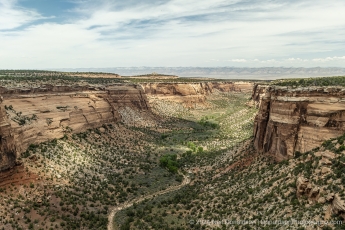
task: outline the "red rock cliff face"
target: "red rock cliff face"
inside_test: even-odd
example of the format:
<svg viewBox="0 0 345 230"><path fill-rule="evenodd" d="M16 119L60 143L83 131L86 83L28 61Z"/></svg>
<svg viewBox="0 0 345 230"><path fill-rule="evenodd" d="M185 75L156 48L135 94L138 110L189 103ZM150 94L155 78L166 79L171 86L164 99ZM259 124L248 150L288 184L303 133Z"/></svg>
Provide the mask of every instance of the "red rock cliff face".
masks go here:
<svg viewBox="0 0 345 230"><path fill-rule="evenodd" d="M223 92L229 92L233 91L244 92L251 92L253 87L253 83L247 82L203 82L201 83L143 83L141 84L145 92L145 93L155 95L165 95L170 96L174 95L179 96L207 95L212 93L216 90Z"/></svg>
<svg viewBox="0 0 345 230"><path fill-rule="evenodd" d="M286 87L270 86L254 86L253 98L259 106L259 111L255 119L254 130L254 139L255 147L258 151L271 154L275 156L277 160L281 160L293 157L296 151L305 152L317 147L325 140L342 135L345 131L345 89L338 87L317 87L290 89Z"/></svg>
<svg viewBox="0 0 345 230"><path fill-rule="evenodd" d="M1 88L0 91L2 96L0 106L0 171L6 170L14 166L20 154L25 151L30 144L37 144L51 139L64 137L63 136L67 126L71 128L73 133L85 131L86 129L99 127L106 123L120 121L122 118L118 111L122 108L129 107L136 110L145 111L150 111L146 96L140 87L133 85L119 85L100 88L87 87L53 86L47 86L35 89L9 89Z"/></svg>
<svg viewBox="0 0 345 230"><path fill-rule="evenodd" d="M247 93L251 92L253 87L253 83L249 82L210 82L188 83L174 83L142 83L141 85L147 95L169 100L177 102L182 104L186 107L191 108L195 108L197 104L203 104L207 101L206 96L211 94L217 91L224 92L243 92Z"/></svg>

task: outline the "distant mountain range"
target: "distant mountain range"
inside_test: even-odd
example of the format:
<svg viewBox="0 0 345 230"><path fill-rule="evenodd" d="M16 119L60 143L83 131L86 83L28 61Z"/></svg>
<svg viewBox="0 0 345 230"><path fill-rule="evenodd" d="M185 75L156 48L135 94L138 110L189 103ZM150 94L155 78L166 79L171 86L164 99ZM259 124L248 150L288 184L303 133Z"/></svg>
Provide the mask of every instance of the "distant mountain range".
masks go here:
<svg viewBox="0 0 345 230"><path fill-rule="evenodd" d="M317 67L311 68L301 68L273 67L251 68L225 67L116 67L114 68L77 68L73 69L69 68L63 69L53 69L59 71L68 71L91 72L103 72L116 73L124 76L139 75L151 73L155 72L160 74L175 75L182 77L207 77L229 79L260 79L264 80L282 78L316 77L335 76L345 76L345 68L330 67L326 68Z"/></svg>

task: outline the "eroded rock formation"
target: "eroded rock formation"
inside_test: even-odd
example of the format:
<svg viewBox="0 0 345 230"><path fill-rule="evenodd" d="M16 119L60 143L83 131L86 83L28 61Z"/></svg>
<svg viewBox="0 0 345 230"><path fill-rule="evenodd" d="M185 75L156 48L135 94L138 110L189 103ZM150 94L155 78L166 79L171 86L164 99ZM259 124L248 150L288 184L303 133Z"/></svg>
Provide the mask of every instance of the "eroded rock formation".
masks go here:
<svg viewBox="0 0 345 230"><path fill-rule="evenodd" d="M24 152L30 144L37 144L44 141L63 137L67 129L75 133L85 131L86 129L99 127L105 123L120 121L123 118L119 111L124 108L129 108L142 111L141 112L150 110L145 94L139 86L135 85L118 85L103 87L75 86L58 86L46 85L39 88L31 89L23 89L19 88L13 89L0 88L1 97L0 106L0 171L9 169L15 165L20 153Z"/></svg>
<svg viewBox="0 0 345 230"><path fill-rule="evenodd" d="M269 153L275 156L277 160L287 159L294 156L295 151L305 152L319 146L325 140L342 135L345 131L345 89L340 87L320 87L298 88L293 89L285 87L273 86L254 86L253 98L259 107L259 111L255 119L254 130L254 140L256 149L261 152Z"/></svg>
<svg viewBox="0 0 345 230"><path fill-rule="evenodd" d="M158 97L180 103L187 107L195 107L195 104L202 103L206 102L206 96L215 92L243 92L250 93L253 87L253 83L249 82L210 82L188 83L172 83L143 83L141 84L144 90L147 95L152 96Z"/></svg>
<svg viewBox="0 0 345 230"><path fill-rule="evenodd" d="M202 82L200 83L142 83L144 90L147 94L158 95L177 95L182 96L203 95L207 95L214 92L214 90L218 90L222 92L238 91L239 92L250 92L253 87L253 83L247 82Z"/></svg>

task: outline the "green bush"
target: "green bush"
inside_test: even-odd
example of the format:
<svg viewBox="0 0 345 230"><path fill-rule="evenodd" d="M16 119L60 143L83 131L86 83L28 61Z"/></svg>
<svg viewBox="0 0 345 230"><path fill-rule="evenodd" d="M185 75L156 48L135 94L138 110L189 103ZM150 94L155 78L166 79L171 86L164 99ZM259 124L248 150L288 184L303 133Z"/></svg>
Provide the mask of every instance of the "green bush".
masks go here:
<svg viewBox="0 0 345 230"><path fill-rule="evenodd" d="M177 161L177 155L175 154L166 154L160 158L160 166L166 168L172 173L177 173L179 167L179 163Z"/></svg>
<svg viewBox="0 0 345 230"><path fill-rule="evenodd" d="M324 147L327 149L330 149L334 147L334 143L333 145L332 140L332 139L325 141L324 141L322 145Z"/></svg>
<svg viewBox="0 0 345 230"><path fill-rule="evenodd" d="M196 145L192 142L188 142L187 145L188 149L189 147L194 153L196 150Z"/></svg>
<svg viewBox="0 0 345 230"><path fill-rule="evenodd" d="M197 123L205 127L211 127L213 129L218 129L220 128L219 124L214 121L212 121L208 120L208 117L205 117L203 118Z"/></svg>
<svg viewBox="0 0 345 230"><path fill-rule="evenodd" d="M295 152L295 156L293 157L298 158L303 154L301 152L297 151Z"/></svg>
<svg viewBox="0 0 345 230"><path fill-rule="evenodd" d="M168 136L167 134L162 134L161 137L162 140L166 139Z"/></svg>

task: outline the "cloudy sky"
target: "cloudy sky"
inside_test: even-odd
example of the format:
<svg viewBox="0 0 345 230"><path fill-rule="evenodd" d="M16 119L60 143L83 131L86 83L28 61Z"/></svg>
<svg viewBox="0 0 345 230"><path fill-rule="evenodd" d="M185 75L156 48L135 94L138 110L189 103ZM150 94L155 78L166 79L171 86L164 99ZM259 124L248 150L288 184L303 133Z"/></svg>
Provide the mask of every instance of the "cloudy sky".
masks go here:
<svg viewBox="0 0 345 230"><path fill-rule="evenodd" d="M345 0L339 0L210 0L43 0L0 0L0 69L25 68L67 68L153 66L190 66L211 67L224 66L247 67L275 66L296 67L345 67Z"/></svg>

